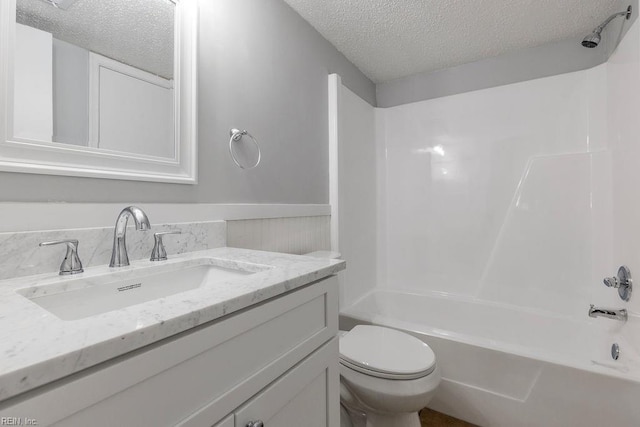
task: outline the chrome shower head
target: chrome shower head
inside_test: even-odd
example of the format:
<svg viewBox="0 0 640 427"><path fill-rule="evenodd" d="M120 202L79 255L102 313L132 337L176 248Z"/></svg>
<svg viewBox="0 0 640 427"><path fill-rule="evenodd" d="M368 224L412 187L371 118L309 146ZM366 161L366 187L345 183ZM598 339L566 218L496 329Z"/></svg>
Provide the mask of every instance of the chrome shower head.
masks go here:
<svg viewBox="0 0 640 427"><path fill-rule="evenodd" d="M601 34L597 32L594 31L594 32L584 38L581 45L587 48L593 48L597 47L601 40Z"/></svg>
<svg viewBox="0 0 640 427"><path fill-rule="evenodd" d="M598 46L601 41L601 34L605 27L614 19L619 16L624 16L628 20L630 19L632 12L632 7L630 4L625 11L616 13L612 15L608 18L601 24L590 34L584 38L582 42L582 46L589 48L594 48Z"/></svg>

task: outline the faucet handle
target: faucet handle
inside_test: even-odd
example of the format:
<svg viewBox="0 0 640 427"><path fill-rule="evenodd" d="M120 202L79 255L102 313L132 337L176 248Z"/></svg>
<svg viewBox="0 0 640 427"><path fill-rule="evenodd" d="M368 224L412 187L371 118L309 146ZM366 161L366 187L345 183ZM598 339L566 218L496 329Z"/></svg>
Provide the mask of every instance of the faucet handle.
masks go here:
<svg viewBox="0 0 640 427"><path fill-rule="evenodd" d="M181 234L181 231L177 230L176 231L172 231L158 232L154 233L154 246L152 251L150 261L162 261L167 260L167 256L163 241L163 236L169 234Z"/></svg>
<svg viewBox="0 0 640 427"><path fill-rule="evenodd" d="M67 248L66 254L60 266L59 275L68 275L82 273L84 270L80 259L78 255L78 248L79 242L75 239L66 239L64 240L43 242L38 245L41 247L62 244L66 244Z"/></svg>
<svg viewBox="0 0 640 427"><path fill-rule="evenodd" d="M625 266L621 266L618 271L617 277L607 277L603 279L603 282L607 287L616 288L618 289L618 293L621 299L625 301L629 301L633 289L632 282L631 274L629 269Z"/></svg>
<svg viewBox="0 0 640 427"><path fill-rule="evenodd" d="M607 277L603 279L603 283L608 287L617 288L619 288L621 284L620 283L617 277Z"/></svg>

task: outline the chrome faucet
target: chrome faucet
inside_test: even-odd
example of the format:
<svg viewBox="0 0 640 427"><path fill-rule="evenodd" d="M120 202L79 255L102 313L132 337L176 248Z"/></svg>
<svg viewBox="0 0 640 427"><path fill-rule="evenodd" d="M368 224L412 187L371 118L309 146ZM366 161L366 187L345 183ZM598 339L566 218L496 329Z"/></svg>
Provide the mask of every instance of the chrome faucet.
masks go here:
<svg viewBox="0 0 640 427"><path fill-rule="evenodd" d="M595 318L600 317L605 317L611 319L619 320L624 322L628 319L628 314L626 309L622 309L618 310L605 308L596 307L591 303L590 308L588 313L589 317Z"/></svg>
<svg viewBox="0 0 640 427"><path fill-rule="evenodd" d="M114 233L113 247L111 260L109 266L112 267L122 267L130 265L127 252L126 243L126 230L129 217L133 218L135 222L136 230L140 230L144 231L149 230L151 226L147 216L140 208L133 206L129 206L121 211L116 221Z"/></svg>

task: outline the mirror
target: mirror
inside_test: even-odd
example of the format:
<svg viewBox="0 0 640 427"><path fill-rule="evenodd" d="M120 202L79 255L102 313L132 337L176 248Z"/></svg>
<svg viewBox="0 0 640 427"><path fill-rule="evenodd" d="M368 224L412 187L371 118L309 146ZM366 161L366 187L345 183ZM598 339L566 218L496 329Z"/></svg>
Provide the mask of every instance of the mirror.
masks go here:
<svg viewBox="0 0 640 427"><path fill-rule="evenodd" d="M2 56L9 69L3 69L3 138L0 147L0 170L184 183L195 183L196 146L195 131L197 0L4 0L0 12L2 27Z"/></svg>
<svg viewBox="0 0 640 427"><path fill-rule="evenodd" d="M17 0L14 69L14 136L23 138L168 158L175 158L175 138L173 132L173 68L174 4L168 0L129 1L125 6L126 0L107 2L100 0L69 0L57 7L42 0Z"/></svg>

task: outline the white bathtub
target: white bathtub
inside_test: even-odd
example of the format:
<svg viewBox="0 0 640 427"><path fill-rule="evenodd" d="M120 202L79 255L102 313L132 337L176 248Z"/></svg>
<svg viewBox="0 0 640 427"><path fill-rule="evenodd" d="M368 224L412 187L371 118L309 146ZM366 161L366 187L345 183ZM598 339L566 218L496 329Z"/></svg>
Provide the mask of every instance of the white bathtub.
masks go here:
<svg viewBox="0 0 640 427"><path fill-rule="evenodd" d="M405 330L426 342L434 351L443 374L443 383L429 407L481 426L499 427L542 426L547 427L640 426L640 365L637 353L621 333L622 323L607 319L589 319L579 320L523 308L436 294L422 295L390 291L376 290L341 312L341 328L348 329L359 323L370 323ZM620 345L620 357L616 362L611 358L610 349L614 341Z"/></svg>

